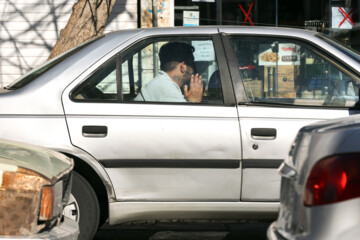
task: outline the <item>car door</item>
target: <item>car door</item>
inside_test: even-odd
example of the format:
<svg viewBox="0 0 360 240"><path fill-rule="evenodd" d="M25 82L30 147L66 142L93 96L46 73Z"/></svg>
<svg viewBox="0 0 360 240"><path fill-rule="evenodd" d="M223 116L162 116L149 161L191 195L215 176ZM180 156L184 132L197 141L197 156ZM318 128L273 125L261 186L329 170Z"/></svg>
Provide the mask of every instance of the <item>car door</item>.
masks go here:
<svg viewBox="0 0 360 240"><path fill-rule="evenodd" d="M140 39L115 55L109 57L95 69L90 69L67 89L63 94L64 107L72 143L95 157L104 167L112 181L117 201L239 201L241 184L241 170L240 165L241 153L240 134L235 99L219 35L203 37L199 35L195 37L170 35L146 37ZM203 76L205 94L201 103L178 103L169 101L163 102L136 101L135 97L139 94L141 88L159 74L158 52L162 45L170 41L185 42L193 46L197 72Z"/></svg>
<svg viewBox="0 0 360 240"><path fill-rule="evenodd" d="M330 54L314 44L299 37L276 36L275 32L270 34L244 35L230 34L224 38L230 62L235 63L232 67L232 73L238 104L238 114L241 128L242 154L243 163L241 201L277 201L279 197L280 177L276 170L288 153L291 144L300 128L305 125L318 121L332 118L349 116L350 110L358 100L358 89L359 77L357 73L350 70L342 63Z"/></svg>

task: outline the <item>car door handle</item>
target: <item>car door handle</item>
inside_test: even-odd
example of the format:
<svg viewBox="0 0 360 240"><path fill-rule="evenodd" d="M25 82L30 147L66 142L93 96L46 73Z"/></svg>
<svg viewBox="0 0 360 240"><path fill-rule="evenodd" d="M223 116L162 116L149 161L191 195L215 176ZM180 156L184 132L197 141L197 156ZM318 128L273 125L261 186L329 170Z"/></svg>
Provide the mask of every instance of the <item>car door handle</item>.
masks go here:
<svg viewBox="0 0 360 240"><path fill-rule="evenodd" d="M275 128L252 128L251 131L251 137L256 140L271 140L276 139L277 132Z"/></svg>
<svg viewBox="0 0 360 240"><path fill-rule="evenodd" d="M96 126L83 126L82 129L82 135L85 137L106 137L108 132L108 130L107 126L98 126L94 125Z"/></svg>

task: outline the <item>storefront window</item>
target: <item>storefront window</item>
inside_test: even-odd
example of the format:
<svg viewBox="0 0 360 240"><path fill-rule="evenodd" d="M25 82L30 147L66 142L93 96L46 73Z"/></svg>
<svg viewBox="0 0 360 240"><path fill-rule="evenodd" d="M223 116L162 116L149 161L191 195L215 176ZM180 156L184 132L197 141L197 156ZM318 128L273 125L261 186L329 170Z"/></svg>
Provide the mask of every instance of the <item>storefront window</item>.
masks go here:
<svg viewBox="0 0 360 240"><path fill-rule="evenodd" d="M293 27L298 27L321 32L357 50L360 50L360 37L359 18L360 9L358 7L358 0L321 0L317 1L305 0L299 1L277 0L267 1L269 0L175 0L175 26L214 25L278 26ZM198 18L198 21L187 21L187 16Z"/></svg>

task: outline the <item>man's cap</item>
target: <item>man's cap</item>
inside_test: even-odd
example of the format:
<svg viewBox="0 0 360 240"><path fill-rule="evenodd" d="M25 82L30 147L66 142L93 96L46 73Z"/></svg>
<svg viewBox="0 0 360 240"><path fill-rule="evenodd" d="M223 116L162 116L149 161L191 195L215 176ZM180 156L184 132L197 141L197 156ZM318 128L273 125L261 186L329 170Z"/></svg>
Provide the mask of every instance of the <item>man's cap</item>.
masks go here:
<svg viewBox="0 0 360 240"><path fill-rule="evenodd" d="M193 52L196 51L194 47L186 43L182 42L169 42L165 44L160 48L159 56L161 64L161 67L167 63L173 61L181 63L181 62L185 62L185 64L193 68L194 69L195 68Z"/></svg>

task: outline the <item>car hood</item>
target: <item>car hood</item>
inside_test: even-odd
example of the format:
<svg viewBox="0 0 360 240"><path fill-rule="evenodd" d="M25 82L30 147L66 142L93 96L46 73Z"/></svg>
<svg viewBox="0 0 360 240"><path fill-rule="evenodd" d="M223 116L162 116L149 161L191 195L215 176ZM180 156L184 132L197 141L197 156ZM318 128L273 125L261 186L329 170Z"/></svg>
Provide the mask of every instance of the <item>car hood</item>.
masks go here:
<svg viewBox="0 0 360 240"><path fill-rule="evenodd" d="M9 166L13 166L12 168L20 167L28 169L36 172L41 174L46 177L50 180L55 180L71 170L74 164L72 159L67 157L60 153L44 148L28 144L21 143L2 139L0 139L0 170L8 170Z"/></svg>

